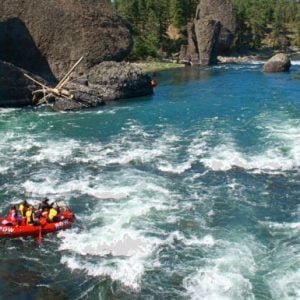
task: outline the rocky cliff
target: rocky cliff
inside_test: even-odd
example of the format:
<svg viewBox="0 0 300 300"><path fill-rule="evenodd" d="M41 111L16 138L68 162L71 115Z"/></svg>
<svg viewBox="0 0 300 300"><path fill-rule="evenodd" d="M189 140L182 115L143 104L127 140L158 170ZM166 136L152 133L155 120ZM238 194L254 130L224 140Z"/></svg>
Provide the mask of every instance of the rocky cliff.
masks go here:
<svg viewBox="0 0 300 300"><path fill-rule="evenodd" d="M31 91L41 88L24 77L24 73L28 73L40 81L45 80L44 84L52 88L56 86L57 82L61 79L79 57L85 57L71 76L87 78L83 82L79 81L68 86L72 89L72 101L55 96L46 99L53 102L56 109L64 110L77 109L99 105L111 100L147 95L153 93L149 76L145 74L135 67L127 64L117 63L123 60L131 51L133 42L130 27L114 10L106 0L0 0L0 106L21 106L32 104ZM35 94L36 97L44 95ZM115 61L110 63L104 61Z"/></svg>
<svg viewBox="0 0 300 300"><path fill-rule="evenodd" d="M132 48L132 36L129 27L125 21L117 15L111 6L104 0L0 0L0 59L12 63L17 66L48 79L60 78L79 57L84 56L84 60L78 69L78 73L83 72L100 62L110 60L121 61L129 54Z"/></svg>
<svg viewBox="0 0 300 300"><path fill-rule="evenodd" d="M193 23L188 26L188 45L182 47L180 55L180 60L185 63L194 64L207 65L216 63L218 55L230 52L234 45L236 39L237 31L236 17L231 4L229 0L201 0L197 7L196 15Z"/></svg>

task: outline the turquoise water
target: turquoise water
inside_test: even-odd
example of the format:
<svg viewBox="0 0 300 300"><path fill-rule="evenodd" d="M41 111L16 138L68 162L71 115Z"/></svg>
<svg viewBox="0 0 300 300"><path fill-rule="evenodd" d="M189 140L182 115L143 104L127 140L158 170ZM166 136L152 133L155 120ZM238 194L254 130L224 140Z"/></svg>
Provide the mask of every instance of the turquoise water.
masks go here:
<svg viewBox="0 0 300 300"><path fill-rule="evenodd" d="M60 198L76 212L77 222L73 228L45 238L39 247L33 239L1 240L0 287L1 299L247 299L300 299L300 97L300 66L295 61L289 73L263 74L261 64L230 65L199 69L186 68L158 74L159 84L153 96L116 103L97 109L66 113L55 113L46 108L0 109L0 212L5 215L10 204L26 197L34 203L46 195L51 199Z"/></svg>

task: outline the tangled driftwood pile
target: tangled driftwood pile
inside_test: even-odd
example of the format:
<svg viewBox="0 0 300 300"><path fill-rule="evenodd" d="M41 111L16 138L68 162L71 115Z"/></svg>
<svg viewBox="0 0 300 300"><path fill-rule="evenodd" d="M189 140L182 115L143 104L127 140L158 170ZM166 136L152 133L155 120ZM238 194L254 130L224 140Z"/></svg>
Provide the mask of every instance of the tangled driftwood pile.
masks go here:
<svg viewBox="0 0 300 300"><path fill-rule="evenodd" d="M48 98L61 97L71 101L76 101L75 97L74 99L74 95L69 89L65 88L66 84L69 82L71 74L80 63L82 61L83 57L83 55L72 67L66 74L58 84L53 88L49 87L28 75L28 74L24 73L24 77L25 76L29 79L37 84L43 88L33 91L33 103L37 105L48 103Z"/></svg>

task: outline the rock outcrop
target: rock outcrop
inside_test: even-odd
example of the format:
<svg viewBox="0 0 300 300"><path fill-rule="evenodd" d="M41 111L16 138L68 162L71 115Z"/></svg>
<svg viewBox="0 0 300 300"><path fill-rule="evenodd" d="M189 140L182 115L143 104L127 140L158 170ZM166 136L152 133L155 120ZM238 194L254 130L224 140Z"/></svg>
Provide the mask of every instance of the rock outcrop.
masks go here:
<svg viewBox="0 0 300 300"><path fill-rule="evenodd" d="M270 73L277 72L281 72L288 71L291 65L291 63L290 59L288 55L283 53L279 53L270 58L265 64L263 69L265 73L266 72Z"/></svg>
<svg viewBox="0 0 300 300"><path fill-rule="evenodd" d="M32 0L28 1L14 0L0 0L0 59L11 63L49 80L56 78L60 79L62 76L79 57L84 56L84 60L77 70L78 74L86 71L90 68L103 61L110 60L121 61L129 54L132 48L132 37L130 29L126 22L118 16L110 4L105 0Z"/></svg>
<svg viewBox="0 0 300 300"><path fill-rule="evenodd" d="M112 100L148 95L153 93L149 77L136 67L125 63L116 63L123 60L130 52L132 48L132 38L131 31L127 23L117 15L107 0L1 0L0 5L0 106L22 106L32 104L32 92L41 88L25 77L23 73L27 73L52 89L65 74L79 57L83 56L84 58L72 76L86 78L69 83L66 87L72 91L72 100L68 100L59 94L50 93L47 101L52 102L55 109L60 110L71 110L97 106ZM34 94L37 101L44 97L44 91ZM115 62L104 62L112 60Z"/></svg>
<svg viewBox="0 0 300 300"><path fill-rule="evenodd" d="M195 21L195 27L196 31L197 43L199 54L199 65L209 65L217 63L217 45L218 39L220 32L221 25L219 21L208 19L200 19Z"/></svg>
<svg viewBox="0 0 300 300"><path fill-rule="evenodd" d="M237 31L236 17L231 4L229 0L201 0L197 8L196 15L194 22L188 26L188 46L183 46L180 55L180 60L184 63L207 65L217 63L217 56L227 53L234 47Z"/></svg>
<svg viewBox="0 0 300 300"><path fill-rule="evenodd" d="M53 107L57 110L73 110L90 107L94 107L112 101L119 99L131 98L145 95L149 95L153 93L153 89L151 85L151 78L146 74L142 72L140 68L129 63L123 62L119 63L111 61L109 62L104 62L91 69L85 78L83 78L78 82L74 82L68 83L66 87L71 90L75 90L73 101L67 100L63 98L55 98Z"/></svg>
<svg viewBox="0 0 300 300"><path fill-rule="evenodd" d="M32 103L32 92L40 87L24 76L24 74L26 71L11 64L6 62L0 61L0 106L9 107L19 107L33 104ZM40 78L37 78L42 82L44 81Z"/></svg>

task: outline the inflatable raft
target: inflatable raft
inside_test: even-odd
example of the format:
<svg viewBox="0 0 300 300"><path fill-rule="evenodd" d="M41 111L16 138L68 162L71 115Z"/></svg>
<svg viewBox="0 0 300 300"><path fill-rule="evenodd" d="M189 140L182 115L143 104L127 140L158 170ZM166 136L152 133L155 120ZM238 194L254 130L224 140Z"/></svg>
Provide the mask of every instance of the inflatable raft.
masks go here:
<svg viewBox="0 0 300 300"><path fill-rule="evenodd" d="M31 224L23 225L0 225L0 238L14 238L31 236L32 237L37 237L41 239L43 235L66 229L71 227L75 220L75 215L71 210L67 209L62 209L57 220L54 222L47 222L46 218L41 217L39 224L35 225Z"/></svg>

